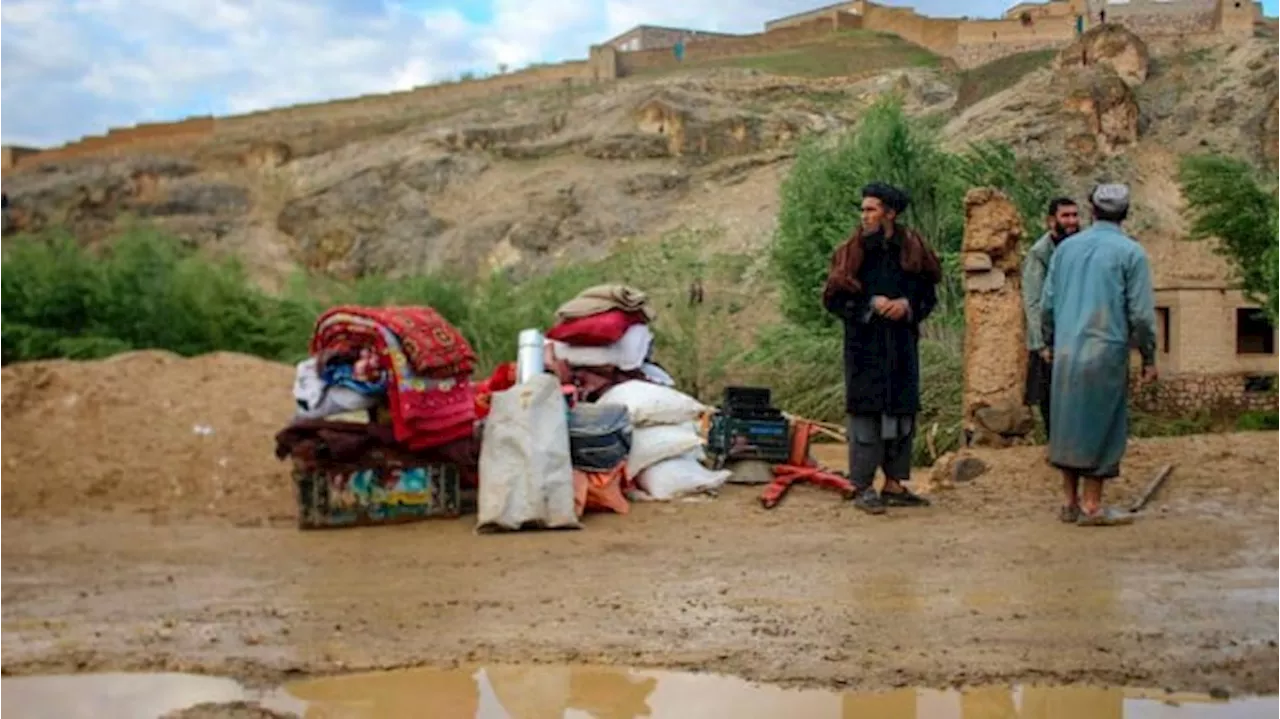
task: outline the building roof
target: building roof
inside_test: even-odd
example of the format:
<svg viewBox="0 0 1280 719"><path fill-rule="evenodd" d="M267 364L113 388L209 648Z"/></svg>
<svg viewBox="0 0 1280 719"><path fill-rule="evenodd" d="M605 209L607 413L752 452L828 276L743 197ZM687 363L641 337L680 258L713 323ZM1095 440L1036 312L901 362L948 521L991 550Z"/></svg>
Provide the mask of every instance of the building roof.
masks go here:
<svg viewBox="0 0 1280 719"><path fill-rule="evenodd" d="M613 43L633 33L648 29L674 32L689 33L694 33L698 35L725 37L738 37L734 34L709 31L687 28L681 28L657 25L641 24L619 34L600 43L601 45L605 45Z"/></svg>

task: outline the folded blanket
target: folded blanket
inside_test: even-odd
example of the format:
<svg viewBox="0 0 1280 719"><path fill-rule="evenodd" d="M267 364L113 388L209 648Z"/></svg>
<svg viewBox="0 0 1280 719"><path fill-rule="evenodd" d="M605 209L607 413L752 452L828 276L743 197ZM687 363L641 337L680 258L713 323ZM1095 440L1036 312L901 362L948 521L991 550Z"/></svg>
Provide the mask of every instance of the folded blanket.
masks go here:
<svg viewBox="0 0 1280 719"><path fill-rule="evenodd" d="M470 374L474 368L475 353L460 332L430 307L375 307L341 306L326 311L317 321L310 348L312 355L318 357L358 354L361 348L377 346L379 338L375 327L382 327L395 334L413 372L427 377L450 378Z"/></svg>
<svg viewBox="0 0 1280 719"><path fill-rule="evenodd" d="M655 314L649 305L646 293L632 287L621 284L605 284L587 288L556 310L556 320L561 323L571 319L590 316L616 309L626 312L642 312L648 322L655 320Z"/></svg>

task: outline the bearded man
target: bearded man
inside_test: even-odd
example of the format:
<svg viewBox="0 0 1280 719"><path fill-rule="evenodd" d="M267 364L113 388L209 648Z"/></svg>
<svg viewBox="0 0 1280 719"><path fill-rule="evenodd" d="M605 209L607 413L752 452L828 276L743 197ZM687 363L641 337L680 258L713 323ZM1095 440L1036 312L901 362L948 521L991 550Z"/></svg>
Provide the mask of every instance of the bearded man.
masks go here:
<svg viewBox="0 0 1280 719"><path fill-rule="evenodd" d="M886 506L916 507L929 505L929 501L907 490L920 396L918 344L921 324L936 306L936 286L942 277L940 260L921 235L899 222L909 203L907 192L877 181L861 189L861 223L833 255L823 295L823 306L843 321L846 406L848 414L849 477L855 488L854 506L871 514L884 514ZM877 494L873 482L877 468L884 471L883 491Z"/></svg>
<svg viewBox="0 0 1280 719"><path fill-rule="evenodd" d="M1023 262L1022 269L1022 295L1026 328L1026 344L1028 351L1028 365L1024 396L1026 406L1038 405L1046 436L1050 434L1051 418L1051 350L1046 346L1043 338L1041 316L1041 296L1050 261L1058 244L1080 230L1079 208L1071 198L1059 197L1049 203L1046 223L1048 231L1033 244Z"/></svg>

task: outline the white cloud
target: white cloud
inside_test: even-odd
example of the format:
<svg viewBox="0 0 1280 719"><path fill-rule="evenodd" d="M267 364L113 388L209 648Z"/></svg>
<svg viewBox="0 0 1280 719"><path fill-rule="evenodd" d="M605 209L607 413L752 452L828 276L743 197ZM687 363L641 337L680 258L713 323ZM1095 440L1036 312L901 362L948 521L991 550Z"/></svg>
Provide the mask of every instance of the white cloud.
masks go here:
<svg viewBox="0 0 1280 719"><path fill-rule="evenodd" d="M0 7L0 108L0 133L5 143L47 145L68 141L112 127L207 113L239 113L295 103L398 90L455 77L463 71L493 72L502 64L514 69L530 63L585 57L588 46L641 23L733 32L757 32L765 20L823 4L826 0L681 0L488 0L489 22L473 23L463 13L484 0L450 0L454 5L417 9L417 0L5 0ZM947 6L940 0L920 0L919 6Z"/></svg>

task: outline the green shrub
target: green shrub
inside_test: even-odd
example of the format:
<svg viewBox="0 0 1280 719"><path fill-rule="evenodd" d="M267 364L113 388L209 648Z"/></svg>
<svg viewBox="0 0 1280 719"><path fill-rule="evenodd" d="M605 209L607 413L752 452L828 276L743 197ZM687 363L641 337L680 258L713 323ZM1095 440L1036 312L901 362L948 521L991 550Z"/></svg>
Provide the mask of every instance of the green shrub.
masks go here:
<svg viewBox="0 0 1280 719"><path fill-rule="evenodd" d="M993 186L1004 191L1022 214L1028 235L1035 234L1046 204L1059 190L1046 166L1018 159L1006 145L976 144L959 154L944 152L930 123L907 117L896 97L878 101L866 112L856 128L830 145L815 140L803 146L781 189L781 206L771 256L779 284L786 325L761 332L756 349L746 358L761 378L771 384L780 403L795 414L833 421L845 415L840 326L821 305L820 298L832 252L860 222L860 188L877 179L905 188L913 198L903 220L930 240L943 259L944 271L937 310L925 326L921 350L922 411L918 419L923 435L937 424L936 449L943 453L959 443L962 370L963 289L959 257L963 232L965 192L975 186ZM923 438L917 445L917 462L931 461Z"/></svg>

